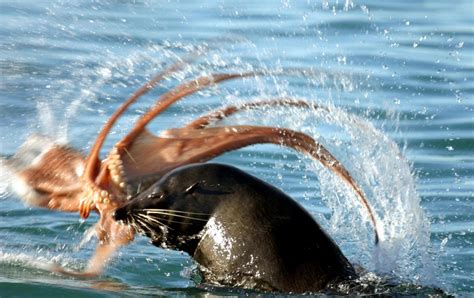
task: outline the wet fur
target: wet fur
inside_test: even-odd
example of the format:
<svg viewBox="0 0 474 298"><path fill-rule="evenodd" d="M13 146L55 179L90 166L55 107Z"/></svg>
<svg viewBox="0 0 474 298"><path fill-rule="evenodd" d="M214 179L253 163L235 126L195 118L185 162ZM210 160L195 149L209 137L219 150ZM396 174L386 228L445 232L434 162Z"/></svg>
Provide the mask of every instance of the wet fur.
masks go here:
<svg viewBox="0 0 474 298"><path fill-rule="evenodd" d="M131 225L138 231L149 237L154 245L184 251L191 255L201 267L205 283L234 286L269 291L294 292L298 293L323 290L331 284L356 278L356 274L352 266L332 240L300 205L281 191L269 184L234 167L220 164L195 164L176 169L164 177L158 182L115 211L114 218Z"/></svg>

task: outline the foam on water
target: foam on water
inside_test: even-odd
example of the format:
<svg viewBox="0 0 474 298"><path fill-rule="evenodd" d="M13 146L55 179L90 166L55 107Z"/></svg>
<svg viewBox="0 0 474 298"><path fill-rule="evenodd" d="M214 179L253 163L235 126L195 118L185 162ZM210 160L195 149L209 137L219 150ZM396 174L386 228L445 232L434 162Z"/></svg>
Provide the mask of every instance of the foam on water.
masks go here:
<svg viewBox="0 0 474 298"><path fill-rule="evenodd" d="M14 252L15 253L8 253L0 250L0 264L7 265L20 265L23 267L28 267L34 269L38 269L46 271L50 271L60 258L57 256L49 256L51 257L43 256L34 256L30 254Z"/></svg>
<svg viewBox="0 0 474 298"><path fill-rule="evenodd" d="M8 168L5 164L5 159L4 161L1 157L0 160L0 199L6 198L8 196L9 192L8 193L8 188L11 182L10 181L11 174Z"/></svg>

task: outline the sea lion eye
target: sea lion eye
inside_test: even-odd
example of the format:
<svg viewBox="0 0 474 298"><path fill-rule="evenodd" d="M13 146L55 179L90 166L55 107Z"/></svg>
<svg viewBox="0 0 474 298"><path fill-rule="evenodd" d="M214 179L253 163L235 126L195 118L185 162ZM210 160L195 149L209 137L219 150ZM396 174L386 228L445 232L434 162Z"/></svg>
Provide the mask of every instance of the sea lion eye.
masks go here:
<svg viewBox="0 0 474 298"><path fill-rule="evenodd" d="M199 185L199 182L196 182L185 189L185 193L191 194L192 193L196 190Z"/></svg>
<svg viewBox="0 0 474 298"><path fill-rule="evenodd" d="M150 194L145 198L150 199L163 199L165 197L165 193L161 192L154 192Z"/></svg>

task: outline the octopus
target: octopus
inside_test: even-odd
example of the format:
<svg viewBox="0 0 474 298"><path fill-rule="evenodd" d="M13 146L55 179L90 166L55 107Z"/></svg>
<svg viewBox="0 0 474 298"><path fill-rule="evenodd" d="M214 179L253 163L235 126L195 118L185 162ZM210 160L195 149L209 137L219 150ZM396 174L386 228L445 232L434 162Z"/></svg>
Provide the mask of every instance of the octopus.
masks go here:
<svg viewBox="0 0 474 298"><path fill-rule="evenodd" d="M32 206L67 212L78 212L84 220L93 212L99 213L99 219L94 228L99 241L94 254L83 271L72 271L55 265L51 270L58 273L76 276L91 277L99 275L118 248L131 242L135 236L135 230L128 225L114 220L113 215L115 210L124 204L132 194L155 182L161 177L172 170L192 163L205 162L227 152L251 145L268 143L291 148L316 160L339 176L354 192L367 211L375 231L375 242L379 241L375 216L363 192L349 172L323 145L304 133L285 128L248 125L217 125L220 121L238 112L268 106L288 106L319 109L327 108L303 101L290 98L280 98L250 102L239 105L225 106L201 116L184 126L163 131L159 136L152 133L146 128L148 124L173 104L189 95L224 81L264 75L264 72L254 71L239 73L216 73L197 77L189 81L183 82L162 94L156 101L136 122L131 130L113 146L105 158L101 158L100 153L106 138L119 118L126 112L130 105L156 86L162 80L181 69L188 62L181 60L165 69L134 92L110 117L99 132L87 156L67 145L56 143L44 137L31 137L21 146L16 154L5 162L14 172L14 190L23 201Z"/></svg>

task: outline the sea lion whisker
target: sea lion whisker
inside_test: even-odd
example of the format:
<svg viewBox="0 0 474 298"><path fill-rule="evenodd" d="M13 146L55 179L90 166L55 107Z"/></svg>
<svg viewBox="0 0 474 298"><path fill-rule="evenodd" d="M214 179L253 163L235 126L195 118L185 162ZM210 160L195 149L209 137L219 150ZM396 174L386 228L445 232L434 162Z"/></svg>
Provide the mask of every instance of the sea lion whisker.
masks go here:
<svg viewBox="0 0 474 298"><path fill-rule="evenodd" d="M142 228L141 224L135 221L134 222L134 226L137 232L141 234L146 235L147 231L145 229L149 230L148 227L143 227Z"/></svg>
<svg viewBox="0 0 474 298"><path fill-rule="evenodd" d="M171 216L186 216L187 214L194 215L209 215L207 214L196 214L184 212L174 212L173 210L161 209L143 209L145 210L140 210L140 212L148 214L159 214Z"/></svg>
<svg viewBox="0 0 474 298"><path fill-rule="evenodd" d="M194 224L191 222L186 222L180 221L169 219L167 219L160 217L160 219L165 220L169 223L186 224ZM150 220L155 219L153 220L159 221L157 216L153 215L145 215L148 217L144 217L144 214L140 214L142 215L142 218L146 218ZM165 225L164 223L160 222L161 223L164 225ZM167 227L171 229L168 225Z"/></svg>
<svg viewBox="0 0 474 298"><path fill-rule="evenodd" d="M166 223L170 223L183 224L193 224L190 222L186 222L178 221L169 219L165 220L168 222ZM169 229L173 229L171 228L167 225L166 225ZM165 225L164 223L161 224Z"/></svg>
<svg viewBox="0 0 474 298"><path fill-rule="evenodd" d="M210 215L210 213L205 213L193 212L183 211L167 209L143 209L139 211L159 211L175 213L191 214L196 215Z"/></svg>
<svg viewBox="0 0 474 298"><path fill-rule="evenodd" d="M181 215L177 214L174 214L170 212L156 211L147 211L147 214L157 214L161 215L170 216L187 219L206 222L209 220L207 219L199 218L188 216Z"/></svg>
<svg viewBox="0 0 474 298"><path fill-rule="evenodd" d="M146 229L148 229L149 231L149 227L145 224L145 222L139 218L135 217L134 220L135 223L139 226L141 230Z"/></svg>
<svg viewBox="0 0 474 298"><path fill-rule="evenodd" d="M129 224L133 229L139 233L144 233L143 229L137 224L135 218L131 217L129 223Z"/></svg>
<svg viewBox="0 0 474 298"><path fill-rule="evenodd" d="M148 216L144 214L137 214L138 217L144 219L142 220L147 220L147 221L156 223L160 225L164 225L164 223L159 220L159 219L151 217L152 216Z"/></svg>
<svg viewBox="0 0 474 298"><path fill-rule="evenodd" d="M139 210L140 213L144 215L145 212L146 216L150 216L157 217L156 215L162 215L170 217L170 218L166 219L165 219L161 217L161 219L166 220L169 222L173 223L186 224L191 224L193 223L188 223L181 221L177 221L170 219L173 217L175 217L197 221L208 221L205 219L195 217L187 216L186 216L178 214L174 214L166 209L146 209L142 210ZM162 210L161 212L153 211L148 211L151 210ZM143 213L144 210L149 210L144 212ZM205 214L203 213L199 213L203 215ZM173 210L168 210L171 211ZM186 212L181 212L184 213Z"/></svg>
<svg viewBox="0 0 474 298"><path fill-rule="evenodd" d="M153 240L154 240L158 239L157 234L152 228L153 226L147 222L138 218L137 217L137 221L138 221L148 230L150 235L148 236ZM159 224L157 225L161 232L163 237L165 237L168 231L168 227L165 225L161 225ZM146 231L145 234L146 236Z"/></svg>
<svg viewBox="0 0 474 298"><path fill-rule="evenodd" d="M136 213L134 212L130 212L126 219L127 219L129 224L134 225L136 225L136 221L135 219Z"/></svg>
<svg viewBox="0 0 474 298"><path fill-rule="evenodd" d="M157 216L151 215L140 214L142 218L146 218L146 219L151 221L153 220L157 221L161 224L172 230L173 230L172 228L161 221L157 219ZM191 222L185 222L176 220L161 218L160 219L164 220L168 223L184 224L189 225L194 224ZM197 219L192 219L195 220Z"/></svg>
<svg viewBox="0 0 474 298"><path fill-rule="evenodd" d="M155 234L154 230L152 228L148 223L143 220L139 218L136 218L137 222L138 222L140 227L141 227L143 232L146 233L146 231L144 229L148 230L149 233L153 235L154 234Z"/></svg>
<svg viewBox="0 0 474 298"><path fill-rule="evenodd" d="M161 215L171 217L176 217L186 219L201 221L207 221L207 219L200 218L189 216L182 215L178 214L176 214L165 212L148 212L149 215Z"/></svg>
<svg viewBox="0 0 474 298"><path fill-rule="evenodd" d="M157 223L159 225L165 225L165 224L156 218L150 217L152 216L144 215L146 214L137 213L137 216L143 219L144 220L146 220L150 222Z"/></svg>
<svg viewBox="0 0 474 298"><path fill-rule="evenodd" d="M146 216L145 214L140 214L140 213L136 215L138 216L144 220L149 220L147 221L155 223L160 226L164 226L169 229L174 230L167 225L161 221L157 219L150 216Z"/></svg>

